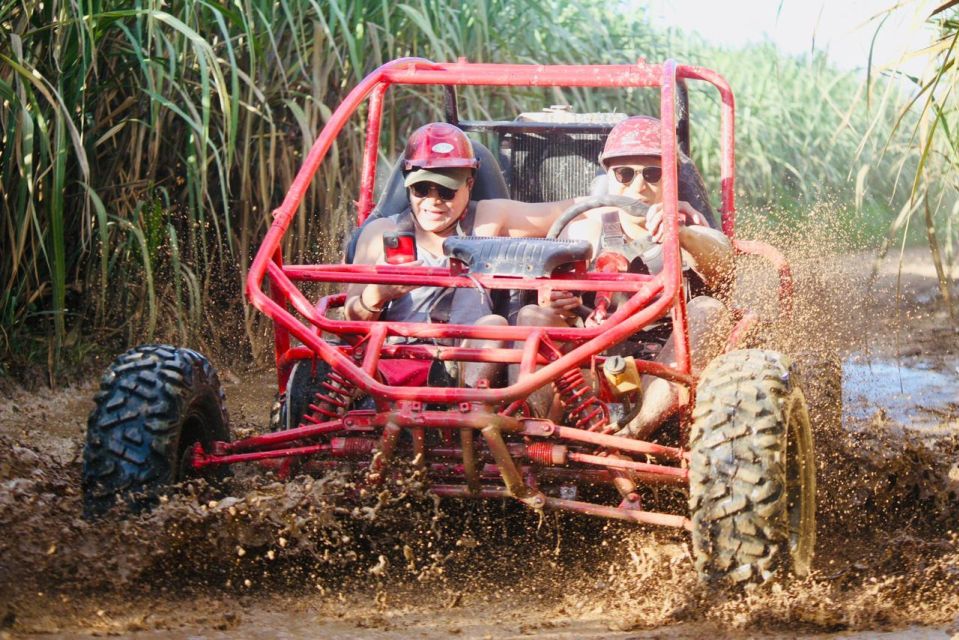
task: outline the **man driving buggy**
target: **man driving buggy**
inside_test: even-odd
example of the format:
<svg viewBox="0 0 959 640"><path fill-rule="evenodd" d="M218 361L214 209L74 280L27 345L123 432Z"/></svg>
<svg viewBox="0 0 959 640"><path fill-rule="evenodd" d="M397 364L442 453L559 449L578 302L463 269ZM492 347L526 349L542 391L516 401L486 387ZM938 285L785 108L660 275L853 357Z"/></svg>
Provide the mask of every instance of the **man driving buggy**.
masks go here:
<svg viewBox="0 0 959 640"><path fill-rule="evenodd" d="M548 203L525 203L504 199L470 200L479 162L471 141L462 130L451 124L438 122L424 125L411 134L403 155L404 186L408 189L409 208L399 213L371 220L362 229L357 241L354 262L358 264L384 264L386 260L383 242L384 235L410 229L414 234L417 260L410 265L447 266L448 260L443 253L443 242L447 237L458 235L525 237L544 237L553 222L563 211L585 198L580 198ZM353 284L348 287L345 308L346 318L356 320L388 320L400 322L428 322L434 320L442 307L442 320L455 324L482 325L507 325L506 318L494 313L489 295L474 289L446 289L411 285ZM393 361L383 360L380 370L391 384L422 385L426 383L430 362L414 360ZM496 363L475 363L463 367L461 381L472 387L481 379L492 380L502 367ZM463 346L479 348L501 346L496 341L468 340Z"/></svg>
<svg viewBox="0 0 959 640"><path fill-rule="evenodd" d="M631 216L621 209L606 207L592 209L570 223L561 237L588 241L593 245L594 269L613 254L618 254L629 272L656 273L663 267L661 245L665 234L662 180L661 121L650 116L636 116L621 121L610 132L600 158L610 194L630 197L649 207L645 218ZM691 360L694 372L701 370L719 352L730 329L730 315L721 301L705 293L722 296L728 291L732 275L733 253L731 242L722 232L711 227L706 216L686 201L679 201L679 240L691 297L687 304ZM649 375L642 377L643 399L638 412L617 434L646 440L666 420L689 401L686 387ZM576 311L582 308L582 299L572 291L554 291L550 300L527 306L520 310L517 321L521 325L560 326L577 321ZM661 347L654 359L661 363L671 363L675 358L674 344L666 321L661 321L651 330L659 332ZM550 400L539 398L541 405Z"/></svg>

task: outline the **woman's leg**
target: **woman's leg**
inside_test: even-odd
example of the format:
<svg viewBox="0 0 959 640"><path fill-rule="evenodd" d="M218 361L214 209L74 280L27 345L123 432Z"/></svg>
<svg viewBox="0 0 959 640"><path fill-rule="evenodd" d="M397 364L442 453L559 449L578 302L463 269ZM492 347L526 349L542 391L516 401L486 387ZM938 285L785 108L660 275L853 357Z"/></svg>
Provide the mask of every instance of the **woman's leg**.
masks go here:
<svg viewBox="0 0 959 640"><path fill-rule="evenodd" d="M699 296L689 301L687 307L692 371L697 374L715 357L720 353L731 330L731 317L725 306L713 297ZM645 440L670 417L689 402L688 390L682 385L669 382L661 378L646 375L642 377L643 398L639 413L617 434ZM657 363L672 365L675 361L675 349L672 334L656 359Z"/></svg>

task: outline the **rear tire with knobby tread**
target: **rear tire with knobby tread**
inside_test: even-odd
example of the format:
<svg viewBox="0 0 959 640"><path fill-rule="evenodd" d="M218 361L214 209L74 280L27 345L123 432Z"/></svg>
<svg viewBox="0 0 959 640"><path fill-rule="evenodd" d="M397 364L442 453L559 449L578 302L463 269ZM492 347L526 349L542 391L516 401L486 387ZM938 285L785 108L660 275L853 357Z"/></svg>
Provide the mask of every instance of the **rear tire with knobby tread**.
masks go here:
<svg viewBox="0 0 959 640"><path fill-rule="evenodd" d="M131 349L117 358L102 377L94 408L88 419L87 438L83 456L82 485L85 516L92 517L103 514L119 501L124 501L135 511L153 506L165 487L195 475L189 464L191 447L200 441L207 451L214 440L229 440L229 429L223 394L217 374L208 359L195 351L166 345L144 345ZM220 479L226 474L225 468L213 467L214 471L205 477Z"/></svg>
<svg viewBox="0 0 959 640"><path fill-rule="evenodd" d="M331 370L328 364L321 360L302 360L295 363L292 368L288 379L285 393L278 394L271 408L270 431L282 431L291 429L301 426L307 413L313 413L309 406L317 402L317 394L326 392L322 384L327 382L327 376Z"/></svg>
<svg viewBox="0 0 959 640"><path fill-rule="evenodd" d="M754 349L729 352L711 361L698 382L690 439L690 508L695 565L705 582L738 585L763 583L787 571L803 576L809 571L815 544L815 465L810 424L803 394L791 372L791 361L776 352Z"/></svg>

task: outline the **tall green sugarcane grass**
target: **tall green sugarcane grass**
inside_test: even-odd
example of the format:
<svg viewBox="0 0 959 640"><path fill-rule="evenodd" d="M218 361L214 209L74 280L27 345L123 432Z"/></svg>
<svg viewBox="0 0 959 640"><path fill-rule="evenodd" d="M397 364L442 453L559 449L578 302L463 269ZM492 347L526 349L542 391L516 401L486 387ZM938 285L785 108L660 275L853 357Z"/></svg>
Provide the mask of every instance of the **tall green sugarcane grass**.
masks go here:
<svg viewBox="0 0 959 640"><path fill-rule="evenodd" d="M887 147L903 148L908 136L890 133L899 114L900 86L891 82L879 82L873 89L873 103L866 107L867 84L858 73L836 70L822 52L804 56L783 56L771 43L750 45L736 50L715 49L693 41L686 57L721 70L737 96L736 139L737 200L752 216L770 216L786 224L806 216L815 204L828 199L843 208L847 226L861 229L859 235L870 237L882 232L906 197L896 186L902 162L915 164L915 157L900 161L882 154ZM693 153L713 193L719 193L720 159L717 98L714 91L691 90L693 118Z"/></svg>
<svg viewBox="0 0 959 640"><path fill-rule="evenodd" d="M443 60L552 63L654 61L670 55L718 69L731 79L739 101L740 187L747 202L767 203L779 194L798 202L822 188L849 189L862 121L844 122L842 104L856 97L856 83L833 75L823 61L782 58L770 50L716 51L691 38L667 38L651 29L638 13L617 13L605 2L545 0L535 2L419 0L403 3L330 0L239 0L235 2L139 0L135 2L46 0L42 3L0 0L0 205L3 211L0 257L0 363L46 362L51 374L90 344L164 339L259 359L269 347L262 317L239 303L246 266L314 138L344 95L368 72L386 60L411 55ZM339 239L351 226L365 123L358 117L338 139L302 206L283 249L290 260L335 259ZM570 102L579 110L653 110L655 97L584 91L465 89L460 100L464 118L507 117L551 103ZM397 90L389 93L380 149L387 161L414 127L440 116L440 93ZM715 95L694 95L698 156L706 175L719 175L711 138L717 112ZM876 160L860 150L861 165Z"/></svg>
<svg viewBox="0 0 959 640"><path fill-rule="evenodd" d="M924 23L934 26L932 38L927 49L912 54L925 56L927 63L918 77L898 71L896 64L882 71L907 81L914 89L899 106L899 116L887 134L900 140L907 133L909 144L893 146L892 155L898 158L901 166L906 158L917 158L908 169L901 172L910 198L890 226L882 250L883 255L896 238L900 239L900 266L907 236L915 216L919 216L935 267L941 295L953 324L959 323L959 315L952 298L955 279L951 274L959 260L959 197L959 110L956 91L959 86L959 72L956 67L959 62L959 0L950 0L932 8ZM882 29L885 19L896 11L924 9L925 3L895 3L877 17L877 32Z"/></svg>

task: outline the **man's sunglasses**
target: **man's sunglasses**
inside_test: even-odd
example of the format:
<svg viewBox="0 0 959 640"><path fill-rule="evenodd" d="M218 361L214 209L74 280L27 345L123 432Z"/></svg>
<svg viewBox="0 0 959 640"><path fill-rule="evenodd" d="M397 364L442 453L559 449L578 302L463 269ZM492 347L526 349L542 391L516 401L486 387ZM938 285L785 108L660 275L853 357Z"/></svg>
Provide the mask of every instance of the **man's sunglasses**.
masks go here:
<svg viewBox="0 0 959 640"><path fill-rule="evenodd" d="M612 168L613 173L616 179L619 183L627 186L631 184L639 172L634 168L626 166ZM662 167L650 166L642 169L641 173L645 182L652 185L659 183L662 178Z"/></svg>
<svg viewBox="0 0 959 640"><path fill-rule="evenodd" d="M447 201L452 200L456 195L459 189L451 189L435 183L423 181L415 183L410 186L412 193L418 198L424 198L428 197L434 188L436 191L439 199Z"/></svg>

